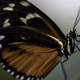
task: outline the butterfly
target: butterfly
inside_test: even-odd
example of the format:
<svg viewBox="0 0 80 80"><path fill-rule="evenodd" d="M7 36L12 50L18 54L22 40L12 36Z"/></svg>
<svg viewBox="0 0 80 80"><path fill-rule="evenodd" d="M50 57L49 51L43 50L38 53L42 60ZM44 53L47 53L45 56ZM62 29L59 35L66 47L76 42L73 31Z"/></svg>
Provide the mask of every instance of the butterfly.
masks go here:
<svg viewBox="0 0 80 80"><path fill-rule="evenodd" d="M69 36L65 37L65 36L63 33L55 23L46 15L40 10L32 4L30 2L23 0L24 1L16 0L3 0L1 1L0 2L0 39L0 64L2 67L4 69L13 76L17 79L22 80L40 80L44 77L48 75L48 73L50 73L60 61L62 56L65 56L67 60L68 58L69 52L67 47L68 45L68 41L70 42L70 49L72 52L73 54L74 46L72 40L73 36L70 38ZM72 34L73 32L69 33ZM69 40L67 40L68 38Z"/></svg>

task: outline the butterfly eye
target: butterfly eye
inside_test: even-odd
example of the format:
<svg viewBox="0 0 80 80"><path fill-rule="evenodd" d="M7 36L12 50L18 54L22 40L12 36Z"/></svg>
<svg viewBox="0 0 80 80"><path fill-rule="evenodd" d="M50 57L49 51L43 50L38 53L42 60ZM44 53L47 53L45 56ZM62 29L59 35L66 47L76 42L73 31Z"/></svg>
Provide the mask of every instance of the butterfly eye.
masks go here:
<svg viewBox="0 0 80 80"><path fill-rule="evenodd" d="M15 4L14 3L10 3L9 6L13 8L14 6L15 8Z"/></svg>

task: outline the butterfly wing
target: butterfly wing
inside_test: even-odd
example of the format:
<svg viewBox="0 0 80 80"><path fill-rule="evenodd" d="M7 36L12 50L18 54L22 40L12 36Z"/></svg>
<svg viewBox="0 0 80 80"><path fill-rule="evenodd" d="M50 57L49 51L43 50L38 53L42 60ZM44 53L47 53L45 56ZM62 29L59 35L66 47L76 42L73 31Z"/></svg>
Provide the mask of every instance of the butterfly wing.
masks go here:
<svg viewBox="0 0 80 80"><path fill-rule="evenodd" d="M3 27L0 27L0 35L4 35L6 37L0 41L3 47L2 47L0 55L1 55L1 64L3 68L7 70L7 72L8 72L12 75L19 79L23 80L30 78L40 78L46 75L59 63L60 57L59 53L60 45L53 39L48 36L49 35L54 37L60 40L64 39L64 35L63 34L55 23L51 20L42 12L37 8L35 6L28 2L23 1L21 2L14 2L15 6L13 7L7 6L9 7L7 10L6 4L10 4L6 2L4 6L2 6L0 17L1 17L0 21L1 21L0 25ZM8 23L11 24L6 26L6 22L8 25ZM36 79L35 79L33 80L38 80ZM25 2L26 4L23 3ZM24 78L25 76L25 79Z"/></svg>
<svg viewBox="0 0 80 80"><path fill-rule="evenodd" d="M27 76L42 77L48 74L56 65L56 63L57 65L60 59L60 55L59 57L58 50L55 48L48 48L48 47L36 44L28 43L23 43L16 45L16 51L15 48L11 49L10 48L8 49L4 49L2 52L2 57L5 61L5 65L7 63L8 65L6 70L10 69L9 68L13 70L14 67L14 71L15 73L17 72L21 72L18 74L22 74L20 73L27 75ZM4 70L6 68L5 66ZM11 70L10 74L12 72Z"/></svg>

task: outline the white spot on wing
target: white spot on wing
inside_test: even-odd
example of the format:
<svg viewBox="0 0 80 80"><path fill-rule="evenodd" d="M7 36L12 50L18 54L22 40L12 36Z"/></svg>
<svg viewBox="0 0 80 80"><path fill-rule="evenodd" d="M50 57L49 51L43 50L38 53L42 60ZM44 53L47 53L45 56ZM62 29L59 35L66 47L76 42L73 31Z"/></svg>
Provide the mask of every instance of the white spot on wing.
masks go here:
<svg viewBox="0 0 80 80"><path fill-rule="evenodd" d="M2 44L0 44L0 50L2 48ZM1 66L1 62L0 64Z"/></svg>
<svg viewBox="0 0 80 80"><path fill-rule="evenodd" d="M10 26L10 23L7 23L3 25L3 27L7 27Z"/></svg>
<svg viewBox="0 0 80 80"><path fill-rule="evenodd" d="M27 21L28 20L36 17L40 17L41 18L37 13L32 13L34 14L30 13L26 16Z"/></svg>
<svg viewBox="0 0 80 80"><path fill-rule="evenodd" d="M29 13L26 17L26 24L27 22L27 21L33 18L41 18L40 15L39 15L36 13Z"/></svg>
<svg viewBox="0 0 80 80"><path fill-rule="evenodd" d="M26 17L27 21L28 20L35 17L34 14L29 13Z"/></svg>
<svg viewBox="0 0 80 80"><path fill-rule="evenodd" d="M21 76L20 80L24 80L24 76Z"/></svg>
<svg viewBox="0 0 80 80"><path fill-rule="evenodd" d="M27 24L27 21L33 18L39 17L40 18L41 18L40 15L39 15L36 13L30 13L24 18L25 17L20 17L20 20L26 24Z"/></svg>
<svg viewBox="0 0 80 80"><path fill-rule="evenodd" d="M3 40L5 37L6 36L0 35L0 40Z"/></svg>
<svg viewBox="0 0 80 80"><path fill-rule="evenodd" d="M9 73L12 75L13 75L16 73L14 72Z"/></svg>
<svg viewBox="0 0 80 80"><path fill-rule="evenodd" d="M24 17L20 17L20 20L26 24L28 22L26 21L35 17L33 14L29 13L24 19Z"/></svg>
<svg viewBox="0 0 80 80"><path fill-rule="evenodd" d="M7 19L3 22L6 23L10 22L9 21L9 19Z"/></svg>
<svg viewBox="0 0 80 80"><path fill-rule="evenodd" d="M12 11L15 10L11 7L4 7L3 10L6 11Z"/></svg>
<svg viewBox="0 0 80 80"><path fill-rule="evenodd" d="M9 73L12 71L9 69L6 71Z"/></svg>
<svg viewBox="0 0 80 80"><path fill-rule="evenodd" d="M40 18L42 17L38 14L36 13L32 14L36 17L40 17Z"/></svg>
<svg viewBox="0 0 80 80"><path fill-rule="evenodd" d="M24 23L26 24L26 20L27 22L26 18L21 17L20 20Z"/></svg>
<svg viewBox="0 0 80 80"><path fill-rule="evenodd" d="M30 76L29 78L25 79L27 80L31 80Z"/></svg>
<svg viewBox="0 0 80 80"><path fill-rule="evenodd" d="M20 76L21 75L16 75L16 79L18 79Z"/></svg>
<svg viewBox="0 0 80 80"><path fill-rule="evenodd" d="M11 25L9 21L10 21L10 19L6 19L3 24L4 29L5 27L9 27Z"/></svg>
<svg viewBox="0 0 80 80"><path fill-rule="evenodd" d="M9 5L11 8L15 7L15 4L14 3L10 3Z"/></svg>
<svg viewBox="0 0 80 80"><path fill-rule="evenodd" d="M33 78L30 80L34 80L34 76Z"/></svg>
<svg viewBox="0 0 80 80"><path fill-rule="evenodd" d="M25 1L21 1L20 3L21 5L26 7L29 6L29 5L30 4Z"/></svg>
<svg viewBox="0 0 80 80"><path fill-rule="evenodd" d="M5 68L7 66L3 65L2 68Z"/></svg>

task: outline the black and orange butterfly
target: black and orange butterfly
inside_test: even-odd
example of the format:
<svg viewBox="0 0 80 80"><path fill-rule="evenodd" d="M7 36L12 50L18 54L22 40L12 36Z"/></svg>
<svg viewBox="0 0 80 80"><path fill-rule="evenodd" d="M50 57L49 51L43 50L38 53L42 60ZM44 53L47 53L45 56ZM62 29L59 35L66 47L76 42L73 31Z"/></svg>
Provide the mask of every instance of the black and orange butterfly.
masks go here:
<svg viewBox="0 0 80 80"><path fill-rule="evenodd" d="M62 56L65 56L68 60L68 55L71 55L68 53L72 53L74 52L74 45L73 45L75 37L76 37L75 32L75 31L70 32L70 36L65 36L54 22L47 16L41 11L32 4L30 2L23 0L1 0L0 3L0 65L9 73L15 77L20 80L39 80L47 75L60 61ZM68 45L68 41L71 43L69 43L70 48L70 52L69 51L67 47Z"/></svg>

